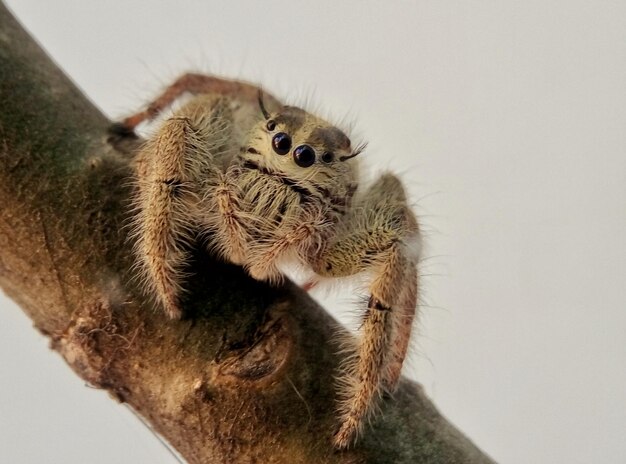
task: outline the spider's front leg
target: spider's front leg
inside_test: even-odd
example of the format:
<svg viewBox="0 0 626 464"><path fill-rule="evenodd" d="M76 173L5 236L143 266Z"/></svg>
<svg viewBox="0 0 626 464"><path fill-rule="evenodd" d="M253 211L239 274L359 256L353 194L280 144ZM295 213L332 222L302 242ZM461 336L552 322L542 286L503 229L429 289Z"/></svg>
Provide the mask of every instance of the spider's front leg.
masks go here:
<svg viewBox="0 0 626 464"><path fill-rule="evenodd" d="M243 82L225 79L213 76L187 72L170 85L154 100L143 110L126 118L122 122L114 124L110 131L122 136L133 134L137 126L143 122L152 120L165 109L169 107L184 94L198 95L221 96L238 102L239 105L246 103L255 106L258 100L259 87ZM264 101L271 106L278 106L279 102L270 94L264 93Z"/></svg>
<svg viewBox="0 0 626 464"><path fill-rule="evenodd" d="M346 366L346 371L340 381L344 387L340 394L340 428L334 437L335 445L341 448L349 446L357 437L383 388L392 390L396 385L407 349L417 302L417 265L419 249L419 229L415 217L407 204L402 185L395 176L388 174L380 178L355 205L338 237L323 252L313 266L315 271L322 276L339 277L352 275L365 271L371 273L370 296L362 328L362 335L353 364Z"/></svg>
<svg viewBox="0 0 626 464"><path fill-rule="evenodd" d="M213 156L228 149L228 106L219 98L198 96L160 126L156 136L146 143L136 158L137 190L135 205L137 212L133 225L133 233L143 281L149 293L154 296L171 318L179 318L182 313L179 300L182 289L180 282L183 276L185 264L188 258L185 245L193 239L198 227L197 221L199 200L204 189L203 183L209 182L221 174L213 161Z"/></svg>

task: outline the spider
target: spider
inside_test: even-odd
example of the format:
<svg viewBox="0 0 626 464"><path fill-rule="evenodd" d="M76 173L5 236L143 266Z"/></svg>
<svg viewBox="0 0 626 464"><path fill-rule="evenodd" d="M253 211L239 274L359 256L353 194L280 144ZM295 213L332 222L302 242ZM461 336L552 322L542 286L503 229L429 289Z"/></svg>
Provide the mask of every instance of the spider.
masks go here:
<svg viewBox="0 0 626 464"><path fill-rule="evenodd" d="M370 295L355 356L348 359L339 382L338 429L332 440L337 449L353 445L383 391L394 391L405 358L417 302L420 237L418 222L407 202L401 181L390 173L383 174L366 189L360 188L356 157L364 147L354 147L343 131L298 107L284 105L254 85L197 74L186 74L176 81L144 111L125 119L115 130L131 135L138 124L154 119L184 93L193 97L162 124L136 155L137 192L134 230L137 258L147 290L173 320L182 316L181 297L184 286L184 269L189 257L184 246L200 233L207 235L209 247L228 261L243 266L253 278L275 283L284 278L278 265L288 260L307 266L317 276L307 285L311 288L320 278L339 278L363 273L368 277Z"/></svg>

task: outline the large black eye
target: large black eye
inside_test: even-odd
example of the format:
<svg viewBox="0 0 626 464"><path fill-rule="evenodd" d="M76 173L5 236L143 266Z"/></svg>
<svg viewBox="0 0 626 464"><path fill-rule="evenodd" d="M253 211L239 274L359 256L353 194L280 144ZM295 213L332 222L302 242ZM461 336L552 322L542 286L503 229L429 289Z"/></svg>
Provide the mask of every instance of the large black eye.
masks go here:
<svg viewBox="0 0 626 464"><path fill-rule="evenodd" d="M289 135L283 132L280 132L273 136L272 141L272 145L275 152L280 155L284 155L288 153L291 148L291 139Z"/></svg>
<svg viewBox="0 0 626 464"><path fill-rule="evenodd" d="M314 164L315 160L315 152L310 146L306 145L302 145L297 147L294 151L293 156L295 161L298 166L303 167L309 167Z"/></svg>

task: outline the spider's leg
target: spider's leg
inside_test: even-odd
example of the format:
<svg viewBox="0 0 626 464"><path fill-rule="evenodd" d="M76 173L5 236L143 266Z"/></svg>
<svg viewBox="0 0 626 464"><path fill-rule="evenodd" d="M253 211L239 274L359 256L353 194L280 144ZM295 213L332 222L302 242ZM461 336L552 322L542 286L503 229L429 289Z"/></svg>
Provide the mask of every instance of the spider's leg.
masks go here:
<svg viewBox="0 0 626 464"><path fill-rule="evenodd" d="M395 319L395 324L389 352L389 359L383 377L383 388L388 391L393 391L399 379L408 348L418 300L418 273L415 264L409 264L404 279L404 285L401 293L398 299L398 315Z"/></svg>
<svg viewBox="0 0 626 464"><path fill-rule="evenodd" d="M199 96L183 108L173 117L164 122L156 136L143 147L137 157L137 194L134 202L137 212L133 225L136 251L143 282L150 295L154 295L170 317L179 318L182 312L180 306L181 281L188 256L184 245L193 239L196 228L197 207L201 182L216 176L218 170L211 157L224 148L228 135L228 127L223 113L224 107L219 100Z"/></svg>
<svg viewBox="0 0 626 464"><path fill-rule="evenodd" d="M229 80L207 75L192 73L188 73L183 75L163 91L155 100L150 103L146 109L130 116L114 126L113 130L119 134L132 134L135 128L144 121L150 121L157 115L185 93L194 95L205 94L215 97L220 96L229 97L242 103L257 104L259 92L259 87L244 82ZM277 99L266 93L264 99L270 105L278 105Z"/></svg>
<svg viewBox="0 0 626 464"><path fill-rule="evenodd" d="M416 219L407 205L402 186L397 178L389 174L381 177L354 206L335 242L331 243L313 263L314 270L320 275L332 277L348 276L364 271L371 272L370 297L362 327L362 336L356 352L356 359L348 361L341 383L344 388L340 393L340 428L334 437L335 445L340 448L348 447L356 438L384 387L395 387L406 351L412 323L416 308L417 282L415 243L419 240L419 231Z"/></svg>

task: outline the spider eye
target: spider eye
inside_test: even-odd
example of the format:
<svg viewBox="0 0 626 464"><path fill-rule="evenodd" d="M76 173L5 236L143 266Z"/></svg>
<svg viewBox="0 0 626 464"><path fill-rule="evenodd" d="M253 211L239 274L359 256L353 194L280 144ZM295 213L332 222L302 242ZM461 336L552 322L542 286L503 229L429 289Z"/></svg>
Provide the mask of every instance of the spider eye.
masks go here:
<svg viewBox="0 0 626 464"><path fill-rule="evenodd" d="M291 148L291 139L289 135L283 132L280 132L273 136L272 141L272 145L275 152L280 155L284 155L288 153Z"/></svg>
<svg viewBox="0 0 626 464"><path fill-rule="evenodd" d="M315 151L310 146L306 145L301 145L295 149L293 154L294 160L298 166L303 167L309 167L314 164L315 160Z"/></svg>
<svg viewBox="0 0 626 464"><path fill-rule="evenodd" d="M323 162L328 163L332 162L334 159L334 154L330 152L325 152L322 156L321 158Z"/></svg>
<svg viewBox="0 0 626 464"><path fill-rule="evenodd" d="M266 126L267 130L272 131L276 128L276 122L273 120L269 120L268 122L267 120Z"/></svg>

